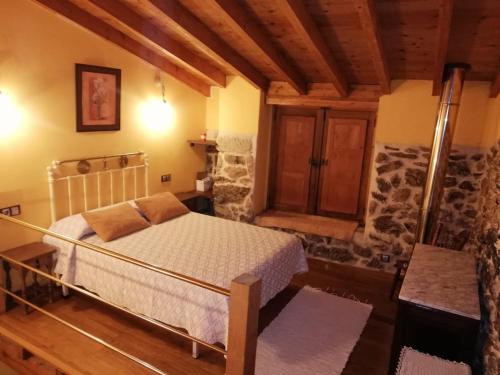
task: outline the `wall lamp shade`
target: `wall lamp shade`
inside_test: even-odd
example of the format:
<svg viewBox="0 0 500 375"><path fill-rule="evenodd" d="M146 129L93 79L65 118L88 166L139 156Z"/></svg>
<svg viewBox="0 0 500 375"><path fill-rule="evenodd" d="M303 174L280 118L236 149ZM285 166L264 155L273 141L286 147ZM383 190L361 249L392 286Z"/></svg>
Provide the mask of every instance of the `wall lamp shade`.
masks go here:
<svg viewBox="0 0 500 375"><path fill-rule="evenodd" d="M0 138L3 138L13 133L19 124L21 118L20 113L18 109L13 101L4 91L0 91Z"/></svg>
<svg viewBox="0 0 500 375"><path fill-rule="evenodd" d="M142 110L142 117L146 127L150 131L154 133L161 133L171 128L175 120L175 112L172 106L165 98L165 86L159 74L156 75L155 82L156 86L161 88L161 98L154 98L144 104Z"/></svg>

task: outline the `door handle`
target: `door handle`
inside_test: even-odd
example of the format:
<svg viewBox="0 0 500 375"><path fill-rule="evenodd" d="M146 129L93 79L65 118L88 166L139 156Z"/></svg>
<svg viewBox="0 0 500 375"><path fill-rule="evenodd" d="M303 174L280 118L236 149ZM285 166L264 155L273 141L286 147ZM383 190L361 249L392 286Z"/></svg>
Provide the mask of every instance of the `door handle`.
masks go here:
<svg viewBox="0 0 500 375"><path fill-rule="evenodd" d="M309 157L309 164L314 167L317 167L321 165L321 162L311 157L310 159Z"/></svg>

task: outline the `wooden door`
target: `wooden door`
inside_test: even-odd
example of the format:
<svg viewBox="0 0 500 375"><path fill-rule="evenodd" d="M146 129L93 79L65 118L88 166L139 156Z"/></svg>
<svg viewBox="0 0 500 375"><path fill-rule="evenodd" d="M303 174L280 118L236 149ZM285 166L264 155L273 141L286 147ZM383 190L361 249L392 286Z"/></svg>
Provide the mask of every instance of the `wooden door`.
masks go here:
<svg viewBox="0 0 500 375"><path fill-rule="evenodd" d="M274 150L271 154L275 159L271 178L272 184L271 207L278 210L286 210L304 213L308 212L310 204L311 182L312 173L311 162L313 155L316 129L319 115L317 111L305 110L283 110L278 113L273 136L274 142L273 146Z"/></svg>
<svg viewBox="0 0 500 375"><path fill-rule="evenodd" d="M363 163L365 155L365 145L368 120L356 118L336 118L329 115L325 124L323 138L323 144L319 185L318 213L322 214L337 213L351 215L358 215L363 169Z"/></svg>

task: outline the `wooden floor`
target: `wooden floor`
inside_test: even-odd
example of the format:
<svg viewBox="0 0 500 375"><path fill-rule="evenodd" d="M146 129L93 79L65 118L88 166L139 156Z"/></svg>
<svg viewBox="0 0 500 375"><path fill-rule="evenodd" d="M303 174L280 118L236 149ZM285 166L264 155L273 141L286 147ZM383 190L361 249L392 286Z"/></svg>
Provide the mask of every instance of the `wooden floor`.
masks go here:
<svg viewBox="0 0 500 375"><path fill-rule="evenodd" d="M396 307L388 298L393 276L385 273L323 262L318 260L310 260L310 272L296 277L290 286L264 307L261 313L260 326L262 331L303 286L309 285L334 292L339 295L354 296L358 299L373 305L374 309L360 340L357 344L343 373L347 375L362 374L387 374ZM224 374L225 361L220 354L202 349L202 356L197 360L190 358L191 344L180 338L80 296L73 296L67 300L61 300L45 307L56 315L77 325L118 347L129 352L171 374ZM32 353L59 366L61 370L73 373L93 373L147 374L152 373L54 321L38 312L25 316L19 307L0 316L0 333L21 342ZM314 319L314 316L306 317L303 319Z"/></svg>

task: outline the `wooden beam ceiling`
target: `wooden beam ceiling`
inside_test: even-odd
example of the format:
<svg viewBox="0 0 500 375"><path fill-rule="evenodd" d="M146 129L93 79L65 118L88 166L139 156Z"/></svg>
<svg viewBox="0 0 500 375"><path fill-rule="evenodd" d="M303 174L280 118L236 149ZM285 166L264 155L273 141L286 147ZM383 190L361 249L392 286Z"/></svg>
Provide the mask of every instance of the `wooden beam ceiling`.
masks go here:
<svg viewBox="0 0 500 375"><path fill-rule="evenodd" d="M364 32L366 36L366 40L369 46L371 53L375 70L378 78L381 89L384 94L390 94L391 90L391 78L389 73L389 69L382 42L381 34L379 29L378 22L373 0L356 0L356 8Z"/></svg>
<svg viewBox="0 0 500 375"><path fill-rule="evenodd" d="M106 12L107 18L111 17L113 22L123 25L131 29L131 32L145 44L152 44L162 52L166 54L176 63L195 74L200 76L211 84L221 87L225 87L226 83L226 75L208 60L202 58L187 48L181 43L171 37L123 4L116 0L86 0L82 3L91 3Z"/></svg>
<svg viewBox="0 0 500 375"><path fill-rule="evenodd" d="M453 11L453 0L440 0L437 31L436 40L436 44L434 48L435 53L433 75L433 84L432 95L439 95L441 91L444 69L446 63L451 26Z"/></svg>
<svg viewBox="0 0 500 375"><path fill-rule="evenodd" d="M492 98L496 98L498 95L500 91L500 72L498 73L497 73L491 85L490 92L490 97Z"/></svg>
<svg viewBox="0 0 500 375"><path fill-rule="evenodd" d="M138 7L148 7L151 5L161 12L171 22L202 45L210 50L220 59L224 61L234 69L260 89L267 91L269 84L269 80L244 58L228 45L216 34L175 0L148 0L150 1L137 4Z"/></svg>
<svg viewBox="0 0 500 375"><path fill-rule="evenodd" d="M307 83L305 79L290 62L290 59L284 56L278 51L277 47L262 26L257 23L252 17L247 10L243 8L238 1L230 0L205 0L202 6L210 6L213 11L221 21L228 25L237 33L246 39L268 59L274 67L299 94L307 94Z"/></svg>
<svg viewBox="0 0 500 375"><path fill-rule="evenodd" d="M327 83L311 83L309 91L307 95L299 95L287 82L272 82L266 98L266 103L269 104L289 106L302 106L327 107L336 110L369 111L377 111L379 98L382 94L380 86L376 85L355 85L351 87L347 97L339 98L337 91L333 84Z"/></svg>
<svg viewBox="0 0 500 375"><path fill-rule="evenodd" d="M163 71L183 82L195 90L206 96L210 96L210 85L198 78L156 53L145 47L140 43L121 32L115 29L106 23L67 1L53 0L34 0L66 18L91 31L103 38L119 46Z"/></svg>
<svg viewBox="0 0 500 375"><path fill-rule="evenodd" d="M300 38L304 40L310 48L315 58L322 63L333 84L338 92L339 96L343 97L348 94L348 87L345 79L338 66L330 49L304 4L301 0L276 0L276 4L278 8L287 18Z"/></svg>

